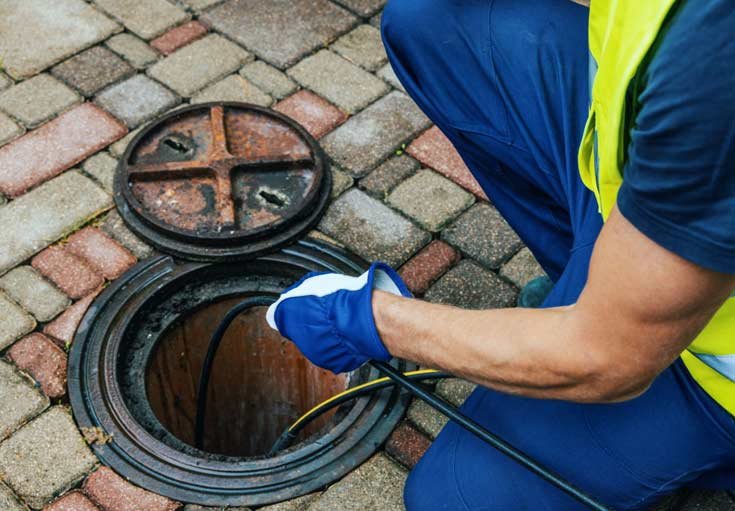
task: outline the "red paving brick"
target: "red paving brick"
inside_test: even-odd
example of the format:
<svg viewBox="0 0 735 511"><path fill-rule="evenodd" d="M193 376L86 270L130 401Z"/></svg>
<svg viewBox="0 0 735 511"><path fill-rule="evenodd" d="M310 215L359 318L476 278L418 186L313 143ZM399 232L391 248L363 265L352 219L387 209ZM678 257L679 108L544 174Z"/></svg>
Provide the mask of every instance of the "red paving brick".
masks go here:
<svg viewBox="0 0 735 511"><path fill-rule="evenodd" d="M72 342L74 334L82 318L94 299L101 290L101 287L99 289L74 303L52 322L47 324L43 329L43 333L51 337L60 347L65 347Z"/></svg>
<svg viewBox="0 0 735 511"><path fill-rule="evenodd" d="M116 279L126 270L136 263L136 257L121 245L95 227L87 227L70 236L64 246L65 250L83 259L106 278L110 280Z"/></svg>
<svg viewBox="0 0 735 511"><path fill-rule="evenodd" d="M8 356L17 366L31 375L40 385L44 393L51 398L59 398L65 395L66 387L67 355L51 339L40 333L33 333L13 344L8 351Z"/></svg>
<svg viewBox="0 0 735 511"><path fill-rule="evenodd" d="M43 275L52 281L66 294L73 299L81 298L103 284L104 280L101 274L83 259L75 255L60 245L53 245L35 256L30 263Z"/></svg>
<svg viewBox="0 0 735 511"><path fill-rule="evenodd" d="M393 431L386 444L386 452L395 459L409 468L413 468L426 451L431 446L431 440L420 432L412 425L404 421Z"/></svg>
<svg viewBox="0 0 735 511"><path fill-rule="evenodd" d="M306 90L301 90L276 104L274 109L292 118L302 125L314 138L319 139L347 119L347 114L322 98Z"/></svg>
<svg viewBox="0 0 735 511"><path fill-rule="evenodd" d="M200 38L207 33L207 27L198 21L191 21L172 29L151 41L150 45L164 55L168 55L178 49Z"/></svg>
<svg viewBox="0 0 735 511"><path fill-rule="evenodd" d="M29 189L55 176L125 135L128 129L115 118L92 103L85 103L68 111L37 129L0 148L0 192L9 197L17 197Z"/></svg>
<svg viewBox="0 0 735 511"><path fill-rule="evenodd" d="M181 504L137 487L126 481L107 467L101 467L87 478L83 487L84 491L105 511L173 511L181 508Z"/></svg>
<svg viewBox="0 0 735 511"><path fill-rule="evenodd" d="M43 511L99 511L99 508L81 492L76 490L65 495L51 504L43 508Z"/></svg>
<svg viewBox="0 0 735 511"><path fill-rule="evenodd" d="M442 275L459 260L460 256L456 250L443 241L435 240L417 254L400 268L399 273L412 293L420 295L426 292L431 284Z"/></svg>
<svg viewBox="0 0 735 511"><path fill-rule="evenodd" d="M480 198L487 199L485 194L450 141L435 125L426 131L408 146L407 152L424 165L439 172L474 194Z"/></svg>

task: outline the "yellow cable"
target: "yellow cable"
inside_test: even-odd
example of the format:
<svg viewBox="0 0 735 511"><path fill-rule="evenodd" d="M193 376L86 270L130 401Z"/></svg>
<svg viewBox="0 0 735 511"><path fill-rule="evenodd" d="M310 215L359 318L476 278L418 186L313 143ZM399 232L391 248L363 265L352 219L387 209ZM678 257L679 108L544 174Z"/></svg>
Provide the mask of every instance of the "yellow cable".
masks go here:
<svg viewBox="0 0 735 511"><path fill-rule="evenodd" d="M389 377L382 377L350 388L331 397L315 406L298 419L289 427L288 431L292 431L295 428L315 411L320 408L344 396L389 380ZM410 376L436 373L441 371L433 369L424 369L402 373L406 376Z"/></svg>

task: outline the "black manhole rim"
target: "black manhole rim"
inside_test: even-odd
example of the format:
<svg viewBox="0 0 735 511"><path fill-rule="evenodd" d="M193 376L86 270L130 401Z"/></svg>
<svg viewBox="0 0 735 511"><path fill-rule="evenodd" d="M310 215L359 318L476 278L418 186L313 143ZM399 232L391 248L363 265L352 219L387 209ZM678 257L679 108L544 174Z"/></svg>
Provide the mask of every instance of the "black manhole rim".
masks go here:
<svg viewBox="0 0 735 511"><path fill-rule="evenodd" d="M410 397L393 388L360 400L327 431L272 458L244 459L208 454L193 448L181 449L160 438L160 431L150 432L131 409L129 399L121 385L118 367L126 340L133 338L127 329L134 327L150 305L173 287L196 283L196 279L236 271L243 272L242 283L259 275L284 280L283 286L309 271L336 271L353 275L361 273L368 265L360 259L326 243L305 239L288 248L237 264L177 262L168 256L158 256L138 264L101 293L86 313L77 331L69 357L68 380L70 399L76 420L81 428L100 428L112 438L108 443L91 445L100 460L134 483L149 490L181 501L205 505L253 506L282 501L314 491L338 479L370 457L385 440L404 414ZM378 376L375 370L364 367L353 378L355 384ZM277 294L277 289L264 287L260 293ZM237 294L237 282L226 293ZM400 362L400 369L413 369ZM159 340L154 337L149 348Z"/></svg>

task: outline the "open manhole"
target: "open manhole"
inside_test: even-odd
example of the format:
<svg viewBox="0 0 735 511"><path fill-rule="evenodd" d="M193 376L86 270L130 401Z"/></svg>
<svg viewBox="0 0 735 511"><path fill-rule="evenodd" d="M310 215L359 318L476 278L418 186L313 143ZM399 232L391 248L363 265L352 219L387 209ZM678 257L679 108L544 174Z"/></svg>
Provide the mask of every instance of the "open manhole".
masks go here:
<svg viewBox="0 0 735 511"><path fill-rule="evenodd" d="M146 127L132 141L119 165L115 193L116 204L130 228L164 252L138 264L100 294L84 317L74 339L69 361L69 396L80 428L96 431L103 440L92 445L100 460L139 486L178 500L206 505L258 505L272 503L308 493L338 479L370 456L386 439L405 411L409 396L392 387L343 405L306 428L289 449L269 455L270 447L284 429L308 409L344 389L378 377L377 371L365 366L349 374L333 375L310 364L294 347L265 324L265 309L282 291L309 271L334 271L357 276L367 268L367 262L337 247L305 237L325 209L331 183L325 161L315 141L299 125L275 112L251 105L219 103L182 108ZM247 302L228 329L211 365L201 441L196 440L196 421L200 376L212 334L233 305ZM413 369L395 360L401 370Z"/></svg>

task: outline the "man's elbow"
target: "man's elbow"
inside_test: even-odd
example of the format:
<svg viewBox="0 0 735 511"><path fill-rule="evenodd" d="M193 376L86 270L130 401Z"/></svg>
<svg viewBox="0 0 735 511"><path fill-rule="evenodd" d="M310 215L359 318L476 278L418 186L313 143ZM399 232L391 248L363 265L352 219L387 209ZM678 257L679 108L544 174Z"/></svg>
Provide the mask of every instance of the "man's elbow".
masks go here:
<svg viewBox="0 0 735 511"><path fill-rule="evenodd" d="M661 370L656 364L637 362L634 357L621 358L610 356L602 356L592 371L587 372L585 397L584 401L592 403L615 403L633 399L644 393L651 385Z"/></svg>

